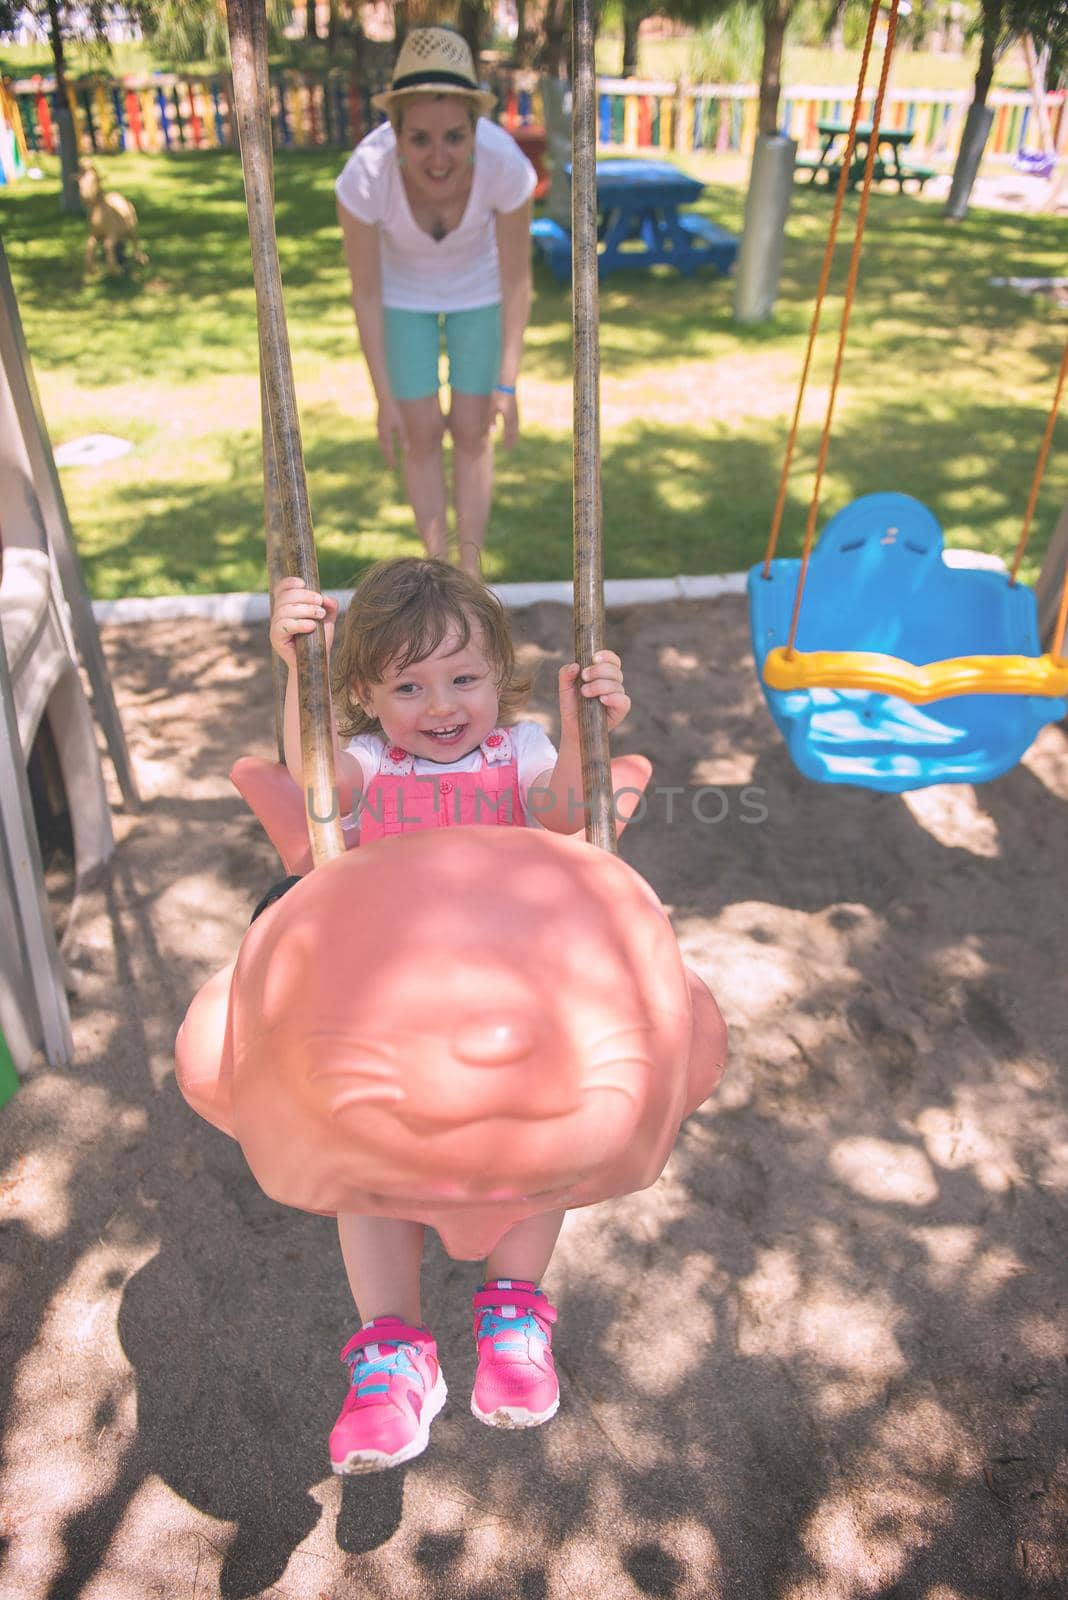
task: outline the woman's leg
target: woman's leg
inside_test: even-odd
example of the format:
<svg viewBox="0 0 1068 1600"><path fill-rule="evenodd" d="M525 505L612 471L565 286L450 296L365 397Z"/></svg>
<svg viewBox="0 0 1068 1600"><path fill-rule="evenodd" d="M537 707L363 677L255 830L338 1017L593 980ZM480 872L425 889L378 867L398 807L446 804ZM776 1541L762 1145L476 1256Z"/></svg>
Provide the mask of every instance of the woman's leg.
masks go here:
<svg viewBox="0 0 1068 1600"><path fill-rule="evenodd" d="M489 426L490 396L454 392L452 393L449 426L453 441L453 494L460 567L478 577L490 511L493 485L493 438Z"/></svg>
<svg viewBox="0 0 1068 1600"><path fill-rule="evenodd" d="M445 315L444 322L451 394L449 427L453 440L453 496L460 565L466 571L478 577L490 511L493 485L493 437L490 424L490 396L499 379L501 343L501 307L497 304Z"/></svg>
<svg viewBox="0 0 1068 1600"><path fill-rule="evenodd" d="M349 1283L361 1322L392 1314L413 1327L421 1324L420 1277L425 1229L421 1223L339 1212L337 1221L342 1253Z"/></svg>
<svg viewBox="0 0 1068 1600"><path fill-rule="evenodd" d="M444 425L438 394L415 400L396 401L405 425L407 443L403 457L406 488L414 513L417 527L429 556L443 560L448 556L447 500L442 449Z"/></svg>
<svg viewBox="0 0 1068 1600"><path fill-rule="evenodd" d="M549 1264L566 1212L554 1211L529 1218L513 1226L496 1245L487 1260L485 1277L487 1282L501 1278L523 1279L538 1284Z"/></svg>

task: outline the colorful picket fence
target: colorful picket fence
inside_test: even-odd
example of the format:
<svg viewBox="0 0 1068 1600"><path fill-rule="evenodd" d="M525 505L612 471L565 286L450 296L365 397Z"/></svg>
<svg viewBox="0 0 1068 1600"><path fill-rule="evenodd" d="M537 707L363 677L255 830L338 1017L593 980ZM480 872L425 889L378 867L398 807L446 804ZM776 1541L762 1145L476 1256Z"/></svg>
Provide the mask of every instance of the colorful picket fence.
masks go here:
<svg viewBox="0 0 1068 1600"><path fill-rule="evenodd" d="M152 152L234 148L230 78L221 74L204 78L164 75L138 80L83 79L68 86L68 99L80 149L85 153ZM750 154L757 131L757 100L754 85L681 85L665 82L600 78L598 134L602 146L623 149ZM271 99L275 143L279 148L352 147L379 119L369 104L374 90L340 68L325 74L288 70L272 74ZM891 126L914 129L909 156L949 167L955 159L971 95L967 90L939 92L891 90L885 116ZM55 84L36 78L17 82L0 92L0 159L5 125L10 129L10 175L35 152L55 153ZM839 88L800 86L783 91L781 128L807 149L818 147L817 120L848 117L852 100ZM1025 92L995 91L988 102L996 113L986 157L1008 161L1028 146L1034 113L1031 97ZM542 122L538 91L503 75L490 81L499 96L501 122L509 129ZM1059 90L1045 96L1057 150L1068 150L1068 94Z"/></svg>
<svg viewBox="0 0 1068 1600"><path fill-rule="evenodd" d="M111 80L92 77L68 84L67 99L80 151L86 154L138 151L151 153L236 148L236 130L232 114L232 83L226 74L205 78L156 75L150 79ZM342 70L324 75L287 71L272 76L271 99L275 144L280 147L328 145L344 148L353 146L376 121L370 109L370 92ZM54 154L57 148L55 84L47 79L17 81L13 86L28 151Z"/></svg>
<svg viewBox="0 0 1068 1600"><path fill-rule="evenodd" d="M687 153L700 150L750 156L757 133L758 101L753 85L704 85L681 88L677 84L600 78L598 139L602 145L637 150L656 148ZM908 159L918 158L949 168L956 157L972 91L890 90L883 123L913 130ZM804 85L783 90L780 129L806 150L819 149L818 121L850 119L853 96L838 88ZM1031 142L1034 111L1030 94L1022 91L993 91L988 99L995 117L984 157L1009 162ZM1046 104L1057 151L1068 154L1068 94L1062 90L1046 94ZM871 116L873 94L866 97L865 116Z"/></svg>
<svg viewBox="0 0 1068 1600"><path fill-rule="evenodd" d="M972 95L970 90L947 91L935 96L929 91L892 90L882 120L889 128L910 130L913 136L908 146L908 161L920 159L936 166L951 166L957 154ZM1034 124L1034 105L1029 93L1022 91L993 91L987 101L995 116L983 159L1008 162L1028 148L1041 148ZM803 147L814 151L821 144L815 123L820 120L850 120L853 96L843 96L841 89L806 89L802 95L789 90L783 97L783 129ZM1046 95L1046 105L1056 149L1063 154L1068 150L1068 96L1063 89ZM864 115L870 118L874 94L867 97Z"/></svg>

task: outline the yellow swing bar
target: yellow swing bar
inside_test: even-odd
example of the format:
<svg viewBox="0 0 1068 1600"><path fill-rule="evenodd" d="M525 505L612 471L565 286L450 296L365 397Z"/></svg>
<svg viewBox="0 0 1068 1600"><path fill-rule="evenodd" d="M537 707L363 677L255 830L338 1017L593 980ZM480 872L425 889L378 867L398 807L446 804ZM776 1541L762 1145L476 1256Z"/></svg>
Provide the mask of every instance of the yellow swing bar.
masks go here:
<svg viewBox="0 0 1068 1600"><path fill-rule="evenodd" d="M1017 655L968 656L919 665L886 654L843 651L795 651L780 647L769 651L764 664L764 678L775 690L854 689L893 695L913 704L926 704L954 696L984 694L1059 697L1068 694L1068 662L1047 653L1038 657Z"/></svg>
<svg viewBox="0 0 1068 1600"><path fill-rule="evenodd" d="M1068 622L1068 574L1066 570L1060 609L1050 652L1034 657L1015 654L967 656L918 665L892 655L855 651L796 651L792 643L797 623L803 579L802 570L788 645L769 650L764 663L764 680L775 690L850 689L890 694L913 704L925 704L956 696L979 694L1035 696L1057 698L1068 695L1068 660L1062 655ZM1014 584L1026 543L1068 372L1068 348L1066 344L1037 462L1016 557L1009 581Z"/></svg>

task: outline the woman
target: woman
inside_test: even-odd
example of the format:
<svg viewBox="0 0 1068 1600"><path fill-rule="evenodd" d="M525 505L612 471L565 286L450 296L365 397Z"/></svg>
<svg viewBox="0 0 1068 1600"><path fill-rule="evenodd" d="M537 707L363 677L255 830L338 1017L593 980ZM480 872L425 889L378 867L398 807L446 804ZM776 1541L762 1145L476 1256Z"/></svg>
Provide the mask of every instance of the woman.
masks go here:
<svg viewBox="0 0 1068 1600"><path fill-rule="evenodd" d="M492 496L494 426L500 417L504 447L510 450L519 436L516 385L531 296L529 228L535 171L509 135L486 118L494 97L478 89L470 50L462 37L442 27L411 30L398 55L390 90L371 101L390 118L359 143L337 181L336 191L360 339L378 402L378 441L390 467L399 440L409 498L428 554L446 560L448 552L447 496L442 449L446 426L453 440L453 496L460 565L477 576ZM442 323L449 360L450 407L446 418L440 406L438 367Z"/></svg>

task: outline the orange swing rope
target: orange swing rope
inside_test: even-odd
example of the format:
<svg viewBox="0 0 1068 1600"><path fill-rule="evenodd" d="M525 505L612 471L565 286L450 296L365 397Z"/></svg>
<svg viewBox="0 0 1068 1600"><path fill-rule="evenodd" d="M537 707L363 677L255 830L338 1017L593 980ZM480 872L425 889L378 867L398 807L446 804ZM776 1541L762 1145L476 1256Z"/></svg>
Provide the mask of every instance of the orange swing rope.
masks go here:
<svg viewBox="0 0 1068 1600"><path fill-rule="evenodd" d="M1065 634L1068 627L1068 568L1066 568L1057 619L1050 648L1050 655L1054 662L1061 664L1065 664L1064 649Z"/></svg>
<svg viewBox="0 0 1068 1600"><path fill-rule="evenodd" d="M792 424L788 437L777 497L761 576L768 578L779 539L789 478L807 383L836 246L838 230L846 192L848 188L863 95L873 38L881 0L872 0L862 55L857 88L838 181L830 228L824 254Z"/></svg>
<svg viewBox="0 0 1068 1600"><path fill-rule="evenodd" d="M813 546L823 477L829 448L833 418L859 269L861 250L869 203L884 100L897 25L898 0L892 0L879 83L872 115L872 129L868 145L863 181L846 285L834 368L817 462L816 476L807 519L798 581L786 650L787 657L793 655L808 567Z"/></svg>
<svg viewBox="0 0 1068 1600"><path fill-rule="evenodd" d="M769 652L764 664L764 681L777 690L790 690L815 688L856 689L896 695L918 705L957 695L985 693L1060 697L1068 693L1068 662L1063 653L1068 620L1068 572L1066 568L1050 650L1040 655L976 655L929 663L923 666L875 652L823 651L794 651L792 631L789 644ZM1024 524L1010 581L1014 583L1024 549L1068 373L1068 348L1066 344L1053 401L1040 449ZM794 623L800 606L795 598Z"/></svg>
<svg viewBox="0 0 1068 1600"><path fill-rule="evenodd" d="M854 300L886 88L897 26L898 0L891 0L886 42L872 122L832 378L808 513L787 644L769 652L765 662L764 678L773 688L852 687L899 694L919 704L954 694L992 692L1050 695L1068 692L1068 665L1062 653L1068 624L1068 569L1066 573L1050 653L1036 658L995 656L963 658L918 667L893 657L863 652L796 652L796 637L812 548L850 317ZM872 1L854 105L790 433L761 576L768 579L780 533L788 481L810 366L831 267L845 191L848 185L871 44L881 0ZM1068 369L1067 346L1040 451L1010 582L1015 582L1028 535Z"/></svg>

